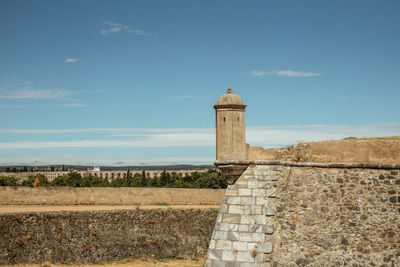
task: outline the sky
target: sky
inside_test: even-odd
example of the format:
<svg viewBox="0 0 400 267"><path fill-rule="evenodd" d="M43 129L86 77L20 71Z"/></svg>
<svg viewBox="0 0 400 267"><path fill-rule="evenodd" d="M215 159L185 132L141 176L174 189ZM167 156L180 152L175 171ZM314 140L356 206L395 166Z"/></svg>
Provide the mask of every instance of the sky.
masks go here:
<svg viewBox="0 0 400 267"><path fill-rule="evenodd" d="M246 137L249 144L267 148L291 145L301 141L318 141L349 137L400 136L400 1L307 1L173 1L116 1L84 0L59 1L1 0L0 5L0 165L17 164L37 165L45 164L134 165L174 164L212 164L215 159L215 113L213 106L230 85L246 105Z"/></svg>

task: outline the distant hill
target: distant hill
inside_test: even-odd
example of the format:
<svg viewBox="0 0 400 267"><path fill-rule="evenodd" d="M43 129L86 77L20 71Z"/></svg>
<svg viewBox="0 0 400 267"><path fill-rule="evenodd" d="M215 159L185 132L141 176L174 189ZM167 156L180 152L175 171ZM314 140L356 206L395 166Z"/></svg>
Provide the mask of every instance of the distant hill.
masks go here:
<svg viewBox="0 0 400 267"><path fill-rule="evenodd" d="M193 169L206 168L211 169L215 169L215 165L197 165L180 164L176 165L160 165L138 166L104 166L100 165L101 170L105 171L110 170L128 170L128 168L131 170L164 170L162 169L170 170ZM93 165L42 165L38 166L34 166L40 169L49 168L53 167L56 169L61 169L64 167L67 171L67 169L84 170L91 168L93 168ZM22 170L24 166L22 165L12 165L8 166L1 166L0 171L6 171L7 168L15 168L19 170Z"/></svg>

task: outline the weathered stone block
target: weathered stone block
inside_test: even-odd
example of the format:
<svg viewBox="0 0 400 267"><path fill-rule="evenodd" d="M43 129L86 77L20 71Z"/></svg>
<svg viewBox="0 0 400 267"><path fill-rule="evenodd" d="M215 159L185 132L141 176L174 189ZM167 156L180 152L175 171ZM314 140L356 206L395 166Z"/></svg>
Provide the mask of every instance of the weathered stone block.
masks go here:
<svg viewBox="0 0 400 267"><path fill-rule="evenodd" d="M247 244L249 243L245 242L239 241L234 241L233 244L233 250L236 251L234 250L239 251L247 251Z"/></svg>
<svg viewBox="0 0 400 267"><path fill-rule="evenodd" d="M216 250L231 250L232 248L232 241L224 240L216 240Z"/></svg>
<svg viewBox="0 0 400 267"><path fill-rule="evenodd" d="M215 267L225 267L225 262L222 260L213 260L212 266Z"/></svg>
<svg viewBox="0 0 400 267"><path fill-rule="evenodd" d="M273 234L274 232L274 226L272 225L263 225L262 228L262 232L268 234Z"/></svg>
<svg viewBox="0 0 400 267"><path fill-rule="evenodd" d="M266 206L265 205L264 210L265 215L270 216L274 216L276 212L276 207L274 206Z"/></svg>
<svg viewBox="0 0 400 267"><path fill-rule="evenodd" d="M233 224L228 224L228 231L238 231L239 224L235 224L231 223Z"/></svg>
<svg viewBox="0 0 400 267"><path fill-rule="evenodd" d="M261 205L252 205L251 208L251 214L255 215L259 215L263 214L262 210L263 206Z"/></svg>
<svg viewBox="0 0 400 267"><path fill-rule="evenodd" d="M202 267L213 267L214 265L213 264L213 260L207 258L205 261L204 266Z"/></svg>
<svg viewBox="0 0 400 267"><path fill-rule="evenodd" d="M230 251L223 251L222 256L222 260L227 261L235 261L236 257L236 252Z"/></svg>
<svg viewBox="0 0 400 267"><path fill-rule="evenodd" d="M239 226L238 231L241 232L249 232L249 225L245 224L239 224Z"/></svg>
<svg viewBox="0 0 400 267"><path fill-rule="evenodd" d="M255 219L254 216L250 215L241 215L240 222L242 224L253 224L255 223Z"/></svg>
<svg viewBox="0 0 400 267"><path fill-rule="evenodd" d="M236 262L226 262L225 265L225 267L240 267L240 263Z"/></svg>
<svg viewBox="0 0 400 267"><path fill-rule="evenodd" d="M243 180L239 180L241 181L237 181L235 184L235 187L238 188L249 188L248 185L248 181Z"/></svg>
<svg viewBox="0 0 400 267"><path fill-rule="evenodd" d="M253 263L255 262L255 258L252 256L250 252L238 252L237 255L237 261L240 262L244 262ZM252 266L254 266L253 264Z"/></svg>
<svg viewBox="0 0 400 267"><path fill-rule="evenodd" d="M263 233L253 233L253 241L256 242L264 242L265 240L265 234Z"/></svg>
<svg viewBox="0 0 400 267"><path fill-rule="evenodd" d="M221 221L222 217L222 213L219 213L217 217L217 220L216 220L219 224Z"/></svg>
<svg viewBox="0 0 400 267"><path fill-rule="evenodd" d="M246 188L255 189L259 187L258 185L258 181L253 179L253 180L248 181L248 187Z"/></svg>
<svg viewBox="0 0 400 267"><path fill-rule="evenodd" d="M255 258L255 262L257 263L263 263L264 261L264 253L260 252L262 253L257 253L256 257ZM259 266L258 264L256 265Z"/></svg>
<svg viewBox="0 0 400 267"><path fill-rule="evenodd" d="M241 222L241 215L233 214L223 214L222 218L222 222L231 223L237 223Z"/></svg>
<svg viewBox="0 0 400 267"><path fill-rule="evenodd" d="M268 205L268 198L264 197L256 197L256 204L259 205Z"/></svg>
<svg viewBox="0 0 400 267"><path fill-rule="evenodd" d="M239 233L237 232L228 232L227 235L227 239L232 241L236 241L239 240Z"/></svg>
<svg viewBox="0 0 400 267"><path fill-rule="evenodd" d="M266 189L253 189L252 196L261 197L265 197L267 193Z"/></svg>
<svg viewBox="0 0 400 267"><path fill-rule="evenodd" d="M226 223L221 223L217 224L215 229L217 230L224 231L228 231L228 224Z"/></svg>
<svg viewBox="0 0 400 267"><path fill-rule="evenodd" d="M215 231L214 235L214 239L217 240L227 240L227 233L229 232L223 231Z"/></svg>
<svg viewBox="0 0 400 267"><path fill-rule="evenodd" d="M222 204L220 208L220 213L226 213L228 210L228 205L224 204Z"/></svg>
<svg viewBox="0 0 400 267"><path fill-rule="evenodd" d="M241 188L242 189L238 189L238 195L241 196L251 196L251 189Z"/></svg>
<svg viewBox="0 0 400 267"><path fill-rule="evenodd" d="M276 195L277 189L275 188L271 188L273 189L267 189L266 195L269 197L276 197Z"/></svg>
<svg viewBox="0 0 400 267"><path fill-rule="evenodd" d="M258 224L250 226L250 232L254 233L258 232L262 232L262 225L256 225Z"/></svg>
<svg viewBox="0 0 400 267"><path fill-rule="evenodd" d="M244 206L234 205L230 205L229 208L229 213L232 214L243 214L245 213L245 209Z"/></svg>
<svg viewBox="0 0 400 267"><path fill-rule="evenodd" d="M265 215L254 215L254 217L255 221L254 219L255 224L265 224L266 222L266 220Z"/></svg>
<svg viewBox="0 0 400 267"><path fill-rule="evenodd" d="M278 179L278 177L274 175L265 175L264 177L263 175L263 180L272 181L277 181Z"/></svg>
<svg viewBox="0 0 400 267"><path fill-rule="evenodd" d="M238 194L238 189L230 187L229 185L227 189L226 188L225 196L237 196Z"/></svg>
<svg viewBox="0 0 400 267"><path fill-rule="evenodd" d="M215 259L220 260L222 257L222 252L224 251L217 249L210 249L208 250L207 259Z"/></svg>
<svg viewBox="0 0 400 267"><path fill-rule="evenodd" d="M251 233L245 232L241 232L243 233L239 233L239 241L243 241L252 242L253 240L253 234Z"/></svg>
<svg viewBox="0 0 400 267"><path fill-rule="evenodd" d="M266 189L271 188L271 181L260 180L259 182L258 180L258 188L261 189Z"/></svg>
<svg viewBox="0 0 400 267"><path fill-rule="evenodd" d="M256 249L257 249L257 243L255 242L249 242L247 247L247 251L251 252L252 251Z"/></svg>
<svg viewBox="0 0 400 267"><path fill-rule="evenodd" d="M272 243L270 242L265 242L260 244L259 243L258 248L257 246L259 252L268 253L272 253Z"/></svg>
<svg viewBox="0 0 400 267"><path fill-rule="evenodd" d="M241 204L241 198L239 197L230 197L228 198L227 199L227 203L230 204Z"/></svg>
<svg viewBox="0 0 400 267"><path fill-rule="evenodd" d="M215 240L213 239L210 240L209 248L211 249L215 249Z"/></svg>

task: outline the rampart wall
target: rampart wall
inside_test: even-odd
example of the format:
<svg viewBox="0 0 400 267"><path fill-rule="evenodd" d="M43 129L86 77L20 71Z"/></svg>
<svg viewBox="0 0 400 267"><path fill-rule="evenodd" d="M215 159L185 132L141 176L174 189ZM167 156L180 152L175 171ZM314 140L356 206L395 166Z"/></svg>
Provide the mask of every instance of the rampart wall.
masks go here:
<svg viewBox="0 0 400 267"><path fill-rule="evenodd" d="M205 255L207 244L209 248L205 266L371 266L398 266L400 259L400 166L394 165L309 163L256 161L250 163L238 180L227 188L219 213L213 209L189 210L174 210L170 209L144 210L29 213L0 215L0 263L48 262L66 263L105 262L137 257L200 256ZM123 197L136 188L110 188ZM30 192L21 193L20 198L36 193L39 198L41 188L28 188ZM196 197L203 198L201 189L195 189L189 194L191 200ZM153 188L138 188L139 191L159 189ZM179 204L189 200L176 198ZM17 188L2 187L11 192ZM170 201L177 195L171 191ZM146 196L151 199L162 193ZM225 190L210 190L214 192L221 191L221 197ZM56 192L64 198L66 193ZM186 189L166 189L159 190L190 190ZM159 202L169 202L164 198ZM109 191L102 196L111 195ZM85 195L93 194L86 191Z"/></svg>
<svg viewBox="0 0 400 267"><path fill-rule="evenodd" d="M220 205L225 191L224 189L206 189L172 188L136 188L128 187L124 188L96 187L79 188L63 187L39 187L35 188L27 187L0 187L0 205L7 205L11 204L18 205L75 205L79 204L92 205L152 205L160 203L166 203L172 205Z"/></svg>
<svg viewBox="0 0 400 267"><path fill-rule="evenodd" d="M204 256L218 211L214 209L164 209L144 210L131 210L76 212L53 212L39 213L5 214L0 215L0 264L35 263L49 262L54 263L94 263L118 261L131 258L195 257Z"/></svg>
<svg viewBox="0 0 400 267"><path fill-rule="evenodd" d="M400 266L400 165L302 163L257 161L250 164L234 185L228 186L210 243L205 266L363 266Z"/></svg>

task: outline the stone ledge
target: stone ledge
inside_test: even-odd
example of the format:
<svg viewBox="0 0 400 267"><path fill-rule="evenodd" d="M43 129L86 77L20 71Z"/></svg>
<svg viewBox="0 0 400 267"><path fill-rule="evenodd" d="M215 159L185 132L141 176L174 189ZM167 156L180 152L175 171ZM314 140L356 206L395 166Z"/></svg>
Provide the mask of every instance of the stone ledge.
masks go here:
<svg viewBox="0 0 400 267"><path fill-rule="evenodd" d="M395 164L361 163L331 163L309 162L304 162L282 161L256 160L252 161L243 161L227 160L222 161L216 161L215 164L218 168L219 165L247 165L251 164L258 165L281 165L285 166L304 167L309 167L332 168L354 168L375 169L400 169L400 164Z"/></svg>

